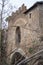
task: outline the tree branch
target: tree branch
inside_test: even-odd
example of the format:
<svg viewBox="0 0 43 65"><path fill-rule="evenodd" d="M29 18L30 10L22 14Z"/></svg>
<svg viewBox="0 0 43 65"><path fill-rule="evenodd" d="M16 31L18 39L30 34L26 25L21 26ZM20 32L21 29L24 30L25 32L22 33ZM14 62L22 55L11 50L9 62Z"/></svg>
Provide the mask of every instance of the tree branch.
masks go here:
<svg viewBox="0 0 43 65"><path fill-rule="evenodd" d="M3 4L1 3L0 3L1 6Z"/></svg>

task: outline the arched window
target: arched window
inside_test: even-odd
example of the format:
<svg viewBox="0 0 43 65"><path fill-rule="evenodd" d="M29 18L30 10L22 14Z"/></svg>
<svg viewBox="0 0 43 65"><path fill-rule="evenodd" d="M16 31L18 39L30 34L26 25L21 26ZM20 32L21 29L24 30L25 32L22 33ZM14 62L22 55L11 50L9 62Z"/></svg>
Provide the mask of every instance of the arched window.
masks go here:
<svg viewBox="0 0 43 65"><path fill-rule="evenodd" d="M17 26L16 31L16 43L20 43L21 39L21 35L20 28L21 27Z"/></svg>

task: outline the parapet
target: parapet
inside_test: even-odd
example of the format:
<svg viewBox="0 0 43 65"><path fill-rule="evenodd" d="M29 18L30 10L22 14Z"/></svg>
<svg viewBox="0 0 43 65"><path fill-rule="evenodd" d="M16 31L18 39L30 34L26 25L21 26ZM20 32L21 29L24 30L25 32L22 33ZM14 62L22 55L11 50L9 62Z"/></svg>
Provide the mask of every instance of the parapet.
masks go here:
<svg viewBox="0 0 43 65"><path fill-rule="evenodd" d="M27 8L24 4L20 7L19 8L19 9L15 11L17 12L12 12L11 16L7 17L6 20L7 21L13 18L14 16L14 18L19 14L24 13L27 9Z"/></svg>

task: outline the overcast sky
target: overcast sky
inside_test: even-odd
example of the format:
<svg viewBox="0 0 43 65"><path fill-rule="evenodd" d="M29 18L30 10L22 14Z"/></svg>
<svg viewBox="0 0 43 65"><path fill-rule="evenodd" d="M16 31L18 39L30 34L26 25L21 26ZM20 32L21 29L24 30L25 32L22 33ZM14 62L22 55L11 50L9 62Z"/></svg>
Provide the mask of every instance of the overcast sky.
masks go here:
<svg viewBox="0 0 43 65"><path fill-rule="evenodd" d="M16 6L16 10L17 9L24 3L27 7L28 8L30 8L35 2L39 1L43 1L43 0L10 0L10 3L13 3L11 4Z"/></svg>

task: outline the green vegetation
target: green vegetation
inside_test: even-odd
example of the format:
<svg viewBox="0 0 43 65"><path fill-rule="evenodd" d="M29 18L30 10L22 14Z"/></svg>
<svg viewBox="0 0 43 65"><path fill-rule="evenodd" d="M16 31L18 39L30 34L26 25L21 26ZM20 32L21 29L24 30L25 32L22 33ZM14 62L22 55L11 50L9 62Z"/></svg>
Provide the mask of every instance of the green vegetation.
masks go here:
<svg viewBox="0 0 43 65"><path fill-rule="evenodd" d="M29 49L29 53L33 53L33 49L34 50L31 46Z"/></svg>

